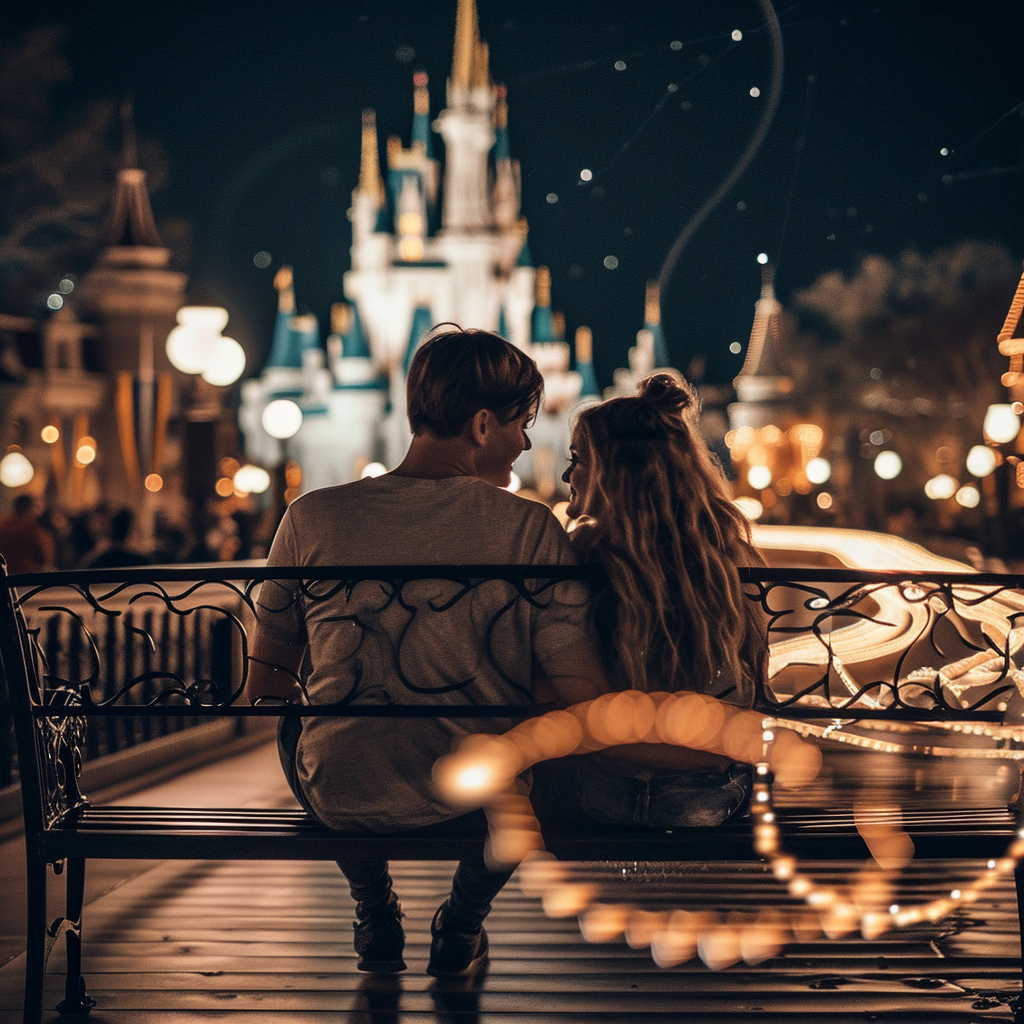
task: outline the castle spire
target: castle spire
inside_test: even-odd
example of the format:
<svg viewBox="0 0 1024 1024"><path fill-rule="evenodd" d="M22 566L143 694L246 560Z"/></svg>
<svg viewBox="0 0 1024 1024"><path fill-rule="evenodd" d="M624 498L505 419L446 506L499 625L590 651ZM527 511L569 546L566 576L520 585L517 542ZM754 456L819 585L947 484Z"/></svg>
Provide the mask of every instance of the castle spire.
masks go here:
<svg viewBox="0 0 1024 1024"><path fill-rule="evenodd" d="M476 65L479 59L481 46L476 5L475 0L458 0L454 51L451 78L451 84L454 88L467 91L476 83L479 73Z"/></svg>
<svg viewBox="0 0 1024 1024"><path fill-rule="evenodd" d="M375 112L368 108L362 112L362 139L360 169L357 191L371 197L377 204L378 209L384 205L385 197L384 188L380 168Z"/></svg>
<svg viewBox="0 0 1024 1024"><path fill-rule="evenodd" d="M744 363L736 379L737 383L754 377L787 379L780 367L778 347L780 305L776 298L774 290L774 268L766 264L762 269L762 286L759 300L755 304L755 313Z"/></svg>
<svg viewBox="0 0 1024 1024"><path fill-rule="evenodd" d="M162 250L164 247L157 230L151 208L145 172L138 167L138 152L133 120L133 105L131 97L127 96L123 101L120 110L123 129L122 152L122 167L117 173L117 180L111 213L106 232L105 247L134 248L144 247Z"/></svg>

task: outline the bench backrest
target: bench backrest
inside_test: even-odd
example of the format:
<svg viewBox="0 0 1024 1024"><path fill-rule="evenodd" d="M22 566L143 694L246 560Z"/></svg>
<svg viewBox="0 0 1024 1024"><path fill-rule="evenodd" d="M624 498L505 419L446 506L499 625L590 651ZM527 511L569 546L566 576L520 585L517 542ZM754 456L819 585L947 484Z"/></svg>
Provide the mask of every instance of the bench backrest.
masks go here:
<svg viewBox="0 0 1024 1024"><path fill-rule="evenodd" d="M9 576L0 567L0 664L10 697L28 831L45 828L84 804L79 782L83 760L112 749L134 721L135 741L211 717L285 715L434 715L441 710L418 698L407 705L361 706L356 697L325 708L253 708L241 702L248 666L248 640L258 588L266 579L300 579L303 599L312 601L370 583L410 617L444 614L446 602L464 600L479 587L501 581L513 601L544 602L557 584L587 579L585 570L570 567L452 566L339 567L289 570L246 567L117 569ZM829 569L758 569L742 570L748 595L762 607L771 646L770 682L758 688L756 707L769 714L810 719L940 719L967 722L1022 721L1024 602L1022 577L963 573L890 573ZM526 716L528 707L478 707L469 700L464 708L442 707L447 717ZM414 596L423 580L446 580L445 603Z"/></svg>

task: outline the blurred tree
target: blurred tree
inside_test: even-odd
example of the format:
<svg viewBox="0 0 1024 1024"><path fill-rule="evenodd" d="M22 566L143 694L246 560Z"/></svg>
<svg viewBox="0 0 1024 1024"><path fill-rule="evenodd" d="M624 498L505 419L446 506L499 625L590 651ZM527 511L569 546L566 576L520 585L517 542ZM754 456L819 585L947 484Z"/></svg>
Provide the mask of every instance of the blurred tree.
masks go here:
<svg viewBox="0 0 1024 1024"><path fill-rule="evenodd" d="M838 271L823 275L809 288L793 295L787 343L795 385L795 398L803 403L803 413L829 421L835 448L841 444L853 470L854 494L875 506L865 512L865 524L884 527L887 517L909 506L931 515L936 504L922 500L923 482L939 473L947 473L963 484L970 479L963 464L968 449L982 440L981 426L988 404L1006 399L999 379L1007 361L998 352L996 338L1020 274L1020 265L1002 245L969 240L925 257L909 251L893 262L876 255L866 257L851 278ZM903 460L904 473L883 486L873 477L873 458L883 448L896 450Z"/></svg>
<svg viewBox="0 0 1024 1024"><path fill-rule="evenodd" d="M68 105L59 103L61 90L72 81L72 69L62 52L65 30L59 25L32 27L16 39L0 42L0 308L11 313L36 313L64 273L81 273L99 246L120 159L117 102L109 98ZM145 138L138 140L139 164L145 169L151 191L160 188L166 177L166 163L159 143ZM188 234L180 221L168 225L165 240L180 255Z"/></svg>

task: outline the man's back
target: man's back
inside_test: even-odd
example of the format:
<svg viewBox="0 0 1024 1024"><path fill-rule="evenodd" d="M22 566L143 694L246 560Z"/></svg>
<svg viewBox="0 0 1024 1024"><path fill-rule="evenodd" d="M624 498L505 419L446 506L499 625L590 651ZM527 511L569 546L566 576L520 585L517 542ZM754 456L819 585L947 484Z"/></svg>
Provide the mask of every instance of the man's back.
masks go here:
<svg viewBox="0 0 1024 1024"><path fill-rule="evenodd" d="M470 591L445 581L416 581L396 593L376 582L367 582L322 601L306 599L285 583L266 585L260 599L260 626L284 643L308 643L312 670L306 684L311 703L420 703L462 705L532 705L534 668L564 657L567 650L586 642L584 586L565 583L546 596L542 608L521 599L509 583L491 580ZM574 564L571 549L561 527L547 509L468 476L430 480L390 475L312 492L292 504L275 540L268 565L493 564ZM390 829L433 823L453 816L453 811L434 796L430 780L431 765L467 732L508 728L508 720L322 718L306 720L299 748L299 774L317 814L330 824Z"/></svg>

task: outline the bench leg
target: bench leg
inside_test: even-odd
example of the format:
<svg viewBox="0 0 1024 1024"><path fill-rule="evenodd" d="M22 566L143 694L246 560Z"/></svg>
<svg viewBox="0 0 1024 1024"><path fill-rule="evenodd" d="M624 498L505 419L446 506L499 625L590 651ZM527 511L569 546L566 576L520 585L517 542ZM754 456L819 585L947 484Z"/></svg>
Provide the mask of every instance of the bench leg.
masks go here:
<svg viewBox="0 0 1024 1024"><path fill-rule="evenodd" d="M56 1006L57 1012L67 1015L86 1015L95 1004L95 1000L87 994L85 981L81 973L81 922L84 899L85 867L85 858L68 858L66 868L66 919L69 926L66 933L67 969L65 988L65 999Z"/></svg>
<svg viewBox="0 0 1024 1024"><path fill-rule="evenodd" d="M1018 911L1018 917L1021 928L1022 958L1022 990L1017 1002L1014 1020L1015 1024L1024 1024L1024 862L1018 862L1014 872Z"/></svg>
<svg viewBox="0 0 1024 1024"><path fill-rule="evenodd" d="M23 1018L24 1024L39 1024L42 1014L42 1006L46 952L46 941L47 863L29 853L27 859L27 926L26 935L27 951L25 977Z"/></svg>

